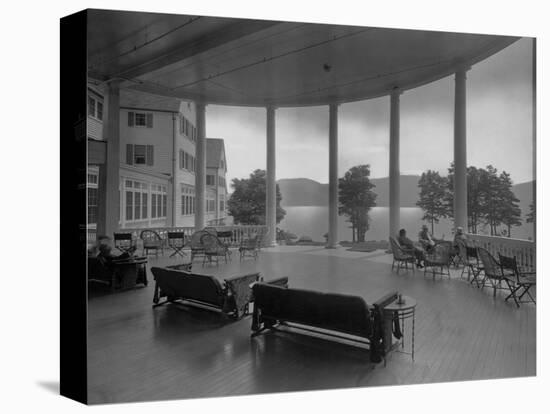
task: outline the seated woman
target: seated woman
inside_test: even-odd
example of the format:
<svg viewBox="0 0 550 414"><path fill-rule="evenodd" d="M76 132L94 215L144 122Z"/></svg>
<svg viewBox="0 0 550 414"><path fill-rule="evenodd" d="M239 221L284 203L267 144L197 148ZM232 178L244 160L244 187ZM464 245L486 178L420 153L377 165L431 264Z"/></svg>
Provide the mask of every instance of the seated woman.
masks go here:
<svg viewBox="0 0 550 414"><path fill-rule="evenodd" d="M413 251L417 262L416 264L419 269L423 267L422 263L424 259L425 254L423 249L418 246L410 239L406 235L406 230L402 228L399 232L398 241L403 248L408 249Z"/></svg>

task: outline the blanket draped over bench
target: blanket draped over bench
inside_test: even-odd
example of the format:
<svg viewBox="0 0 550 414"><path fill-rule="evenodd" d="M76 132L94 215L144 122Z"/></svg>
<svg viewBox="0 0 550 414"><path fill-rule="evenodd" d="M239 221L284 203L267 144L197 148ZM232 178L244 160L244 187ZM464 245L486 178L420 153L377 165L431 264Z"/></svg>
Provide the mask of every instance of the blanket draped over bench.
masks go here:
<svg viewBox="0 0 550 414"><path fill-rule="evenodd" d="M355 336L366 340L369 344L371 361L379 362L384 352L383 339L384 328L382 311L385 306L396 299L397 293L391 293L383 297L370 308L362 298L357 296L333 293L326 293L271 285L263 283L257 283L253 286L254 308L252 326L252 336L259 334L262 330L272 328L279 322L289 322Z"/></svg>
<svg viewBox="0 0 550 414"><path fill-rule="evenodd" d="M249 286L261 278L258 272L224 279L223 284L214 276L199 274L177 269L153 267L151 271L155 279L155 292L153 300L155 306L159 306L167 302L174 302L180 300L192 302L218 309L227 314L231 314L238 319L248 311L248 306L252 298L252 292ZM162 297L168 298L165 302L159 303Z"/></svg>

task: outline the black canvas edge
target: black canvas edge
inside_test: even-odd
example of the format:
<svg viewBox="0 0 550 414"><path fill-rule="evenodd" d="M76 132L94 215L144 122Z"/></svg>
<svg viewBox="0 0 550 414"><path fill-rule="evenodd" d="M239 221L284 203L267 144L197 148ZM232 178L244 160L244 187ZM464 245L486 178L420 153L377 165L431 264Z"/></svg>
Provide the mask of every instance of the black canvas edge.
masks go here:
<svg viewBox="0 0 550 414"><path fill-rule="evenodd" d="M85 404L88 398L87 391L87 286L86 223L87 219L86 200L86 169L87 163L86 112L87 58L87 11L82 11L60 19L60 394Z"/></svg>

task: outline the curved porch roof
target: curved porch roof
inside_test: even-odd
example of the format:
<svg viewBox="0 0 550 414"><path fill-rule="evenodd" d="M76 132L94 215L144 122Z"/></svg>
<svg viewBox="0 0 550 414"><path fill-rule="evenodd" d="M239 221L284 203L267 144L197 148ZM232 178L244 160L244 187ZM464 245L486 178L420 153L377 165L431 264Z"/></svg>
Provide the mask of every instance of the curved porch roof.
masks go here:
<svg viewBox="0 0 550 414"><path fill-rule="evenodd" d="M351 102L387 95L394 87L406 90L443 78L463 67L471 66L513 43L518 37L458 33L288 22L99 10L89 10L88 75L98 80L122 79L124 88L182 99L222 105L291 107Z"/></svg>

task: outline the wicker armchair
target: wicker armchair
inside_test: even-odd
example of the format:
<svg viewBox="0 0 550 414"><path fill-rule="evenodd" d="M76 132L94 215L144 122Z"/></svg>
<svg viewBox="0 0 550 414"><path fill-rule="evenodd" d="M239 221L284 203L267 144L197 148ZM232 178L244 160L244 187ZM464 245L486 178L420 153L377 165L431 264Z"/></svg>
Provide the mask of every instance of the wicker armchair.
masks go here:
<svg viewBox="0 0 550 414"><path fill-rule="evenodd" d="M447 275L450 279L450 272L451 256L453 249L452 242L446 241L442 241L435 244L431 251L425 255L424 266L424 274L425 276L430 268L434 280L436 275Z"/></svg>
<svg viewBox="0 0 550 414"><path fill-rule="evenodd" d="M146 256L148 255L150 251L153 251L157 258L159 249L163 255L164 253L164 241L160 235L154 230L147 229L140 232L140 238L143 243L143 255Z"/></svg>
<svg viewBox="0 0 550 414"><path fill-rule="evenodd" d="M241 261L247 256L253 257L255 261L258 257L260 251L262 238L260 235L256 235L247 239L243 239L240 244L239 249L240 259Z"/></svg>
<svg viewBox="0 0 550 414"><path fill-rule="evenodd" d="M191 252L191 257L190 259L193 263L194 258L203 256L204 258L204 253L205 249L202 243L202 237L207 234L210 234L204 230L200 230L193 233L189 241L189 245Z"/></svg>
<svg viewBox="0 0 550 414"><path fill-rule="evenodd" d="M209 233L204 233L201 238L201 243L204 248L203 267L206 262L213 263L215 262L218 267L219 263L219 258L222 257L224 258L226 263L231 259L231 252L228 246L223 243L218 237L214 235Z"/></svg>
<svg viewBox="0 0 550 414"><path fill-rule="evenodd" d="M392 272L396 263L397 265L397 274L402 267L408 270L408 264L410 263L414 274L415 268L415 255L413 249L407 249L402 247L399 243L396 238L390 236L390 243L392 251L393 256L392 267Z"/></svg>

